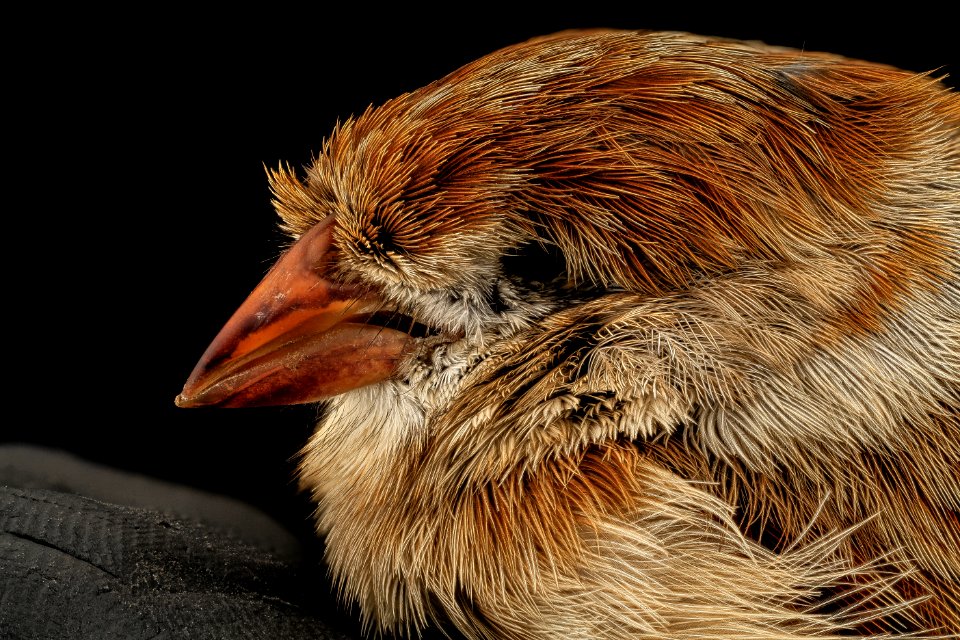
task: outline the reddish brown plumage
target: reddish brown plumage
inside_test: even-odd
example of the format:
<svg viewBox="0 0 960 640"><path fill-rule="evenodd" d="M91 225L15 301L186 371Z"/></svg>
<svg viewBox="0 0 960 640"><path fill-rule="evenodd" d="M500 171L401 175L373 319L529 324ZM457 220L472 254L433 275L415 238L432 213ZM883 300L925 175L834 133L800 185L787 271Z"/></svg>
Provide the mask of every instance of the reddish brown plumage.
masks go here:
<svg viewBox="0 0 960 640"><path fill-rule="evenodd" d="M310 187L294 209L285 197L278 200L288 227L296 234L317 223L317 211L342 211L347 247L378 233L388 234L398 250L414 251L426 260L450 256L439 243L454 234L525 233L554 240L576 261L572 276L659 295L688 285L694 277L733 271L749 259L800 260L826 246L840 250L878 241L900 245L863 266L871 277L851 306L897 304L896 294L944 277L950 247L942 239L949 228L930 217L919 230L905 221L886 235L864 213L900 194L890 194L894 161L949 172L956 152L955 130L960 119L956 98L930 77L822 54L767 48L676 34L662 37L662 50L639 48L632 35L600 33L571 39L563 35L531 41L496 53L418 91L402 96L339 127L308 174ZM543 92L531 90L529 83L549 84ZM923 157L940 148L940 159ZM518 71L519 63L540 68Z"/></svg>
<svg viewBox="0 0 960 640"><path fill-rule="evenodd" d="M327 535L330 562L346 597L359 601L370 624L416 632L431 621L448 621L472 637L824 638L849 633L960 632L960 98L929 76L834 56L682 34L596 31L558 34L504 49L339 126L301 181L287 168L270 174L285 229L297 237L333 215L332 240L321 271L379 297L387 308L435 328L388 381L335 397L304 454L300 480L318 501L318 528ZM558 249L566 268L546 283L510 271L504 257L540 245Z"/></svg>

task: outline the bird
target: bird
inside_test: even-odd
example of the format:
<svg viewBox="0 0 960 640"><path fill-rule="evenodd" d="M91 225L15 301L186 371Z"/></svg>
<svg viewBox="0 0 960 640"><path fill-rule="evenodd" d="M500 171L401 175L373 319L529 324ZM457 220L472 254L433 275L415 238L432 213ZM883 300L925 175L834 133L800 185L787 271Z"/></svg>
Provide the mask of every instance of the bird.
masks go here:
<svg viewBox="0 0 960 640"><path fill-rule="evenodd" d="M338 123L308 166L267 168L274 206L291 243L204 353L175 402L184 407L318 403L321 417L299 456L298 483L316 504L315 522L339 596L358 606L367 632L415 637L436 626L472 638L719 638L960 637L960 97L937 76L832 54L681 32L590 29L541 36L494 51L422 87Z"/></svg>

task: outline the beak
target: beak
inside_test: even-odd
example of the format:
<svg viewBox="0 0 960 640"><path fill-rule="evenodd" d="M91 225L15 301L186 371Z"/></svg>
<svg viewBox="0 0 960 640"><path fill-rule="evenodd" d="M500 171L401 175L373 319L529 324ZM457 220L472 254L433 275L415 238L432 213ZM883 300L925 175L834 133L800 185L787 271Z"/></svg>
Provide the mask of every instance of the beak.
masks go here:
<svg viewBox="0 0 960 640"><path fill-rule="evenodd" d="M307 232L284 254L217 335L192 372L176 402L179 407L217 406L238 407L309 403L383 380L391 376L413 340L409 334L386 327L366 324L370 316L383 308L383 300L353 287L329 281L321 275L321 268L327 260L333 221L331 216Z"/></svg>

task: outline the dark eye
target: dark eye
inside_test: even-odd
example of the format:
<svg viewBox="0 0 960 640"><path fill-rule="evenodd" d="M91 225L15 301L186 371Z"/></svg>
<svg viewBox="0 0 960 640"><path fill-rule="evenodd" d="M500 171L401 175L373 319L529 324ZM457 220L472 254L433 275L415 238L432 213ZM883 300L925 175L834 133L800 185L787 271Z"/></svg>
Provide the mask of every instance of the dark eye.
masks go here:
<svg viewBox="0 0 960 640"><path fill-rule="evenodd" d="M503 275L516 282L535 287L542 287L566 280L566 258L556 245L534 241L516 248L501 257L501 266Z"/></svg>
<svg viewBox="0 0 960 640"><path fill-rule="evenodd" d="M402 250L396 240L395 234L390 226L378 216L374 215L363 229L364 247L380 259L387 259L391 253L400 253Z"/></svg>

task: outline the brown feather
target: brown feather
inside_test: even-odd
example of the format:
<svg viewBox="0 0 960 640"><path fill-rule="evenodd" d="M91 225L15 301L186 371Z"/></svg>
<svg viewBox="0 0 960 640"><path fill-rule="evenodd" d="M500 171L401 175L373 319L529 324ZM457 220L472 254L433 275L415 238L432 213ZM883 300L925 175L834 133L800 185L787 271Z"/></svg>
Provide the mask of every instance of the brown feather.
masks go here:
<svg viewBox="0 0 960 640"><path fill-rule="evenodd" d="M416 309L420 296L491 291L499 257L532 242L559 248L566 261L567 307L488 332L438 313L429 320L462 330L481 347L438 387L417 387L415 363L406 379L354 391L348 400L335 399L304 453L300 480L319 502L318 519L343 596L359 602L370 626L416 633L431 622L450 623L472 638L826 638L852 634L960 633L960 97L929 76L834 56L681 33L567 32L508 47L338 126L301 182L289 168L270 173L282 225L296 237L333 213L339 274L396 298L399 309Z"/></svg>

